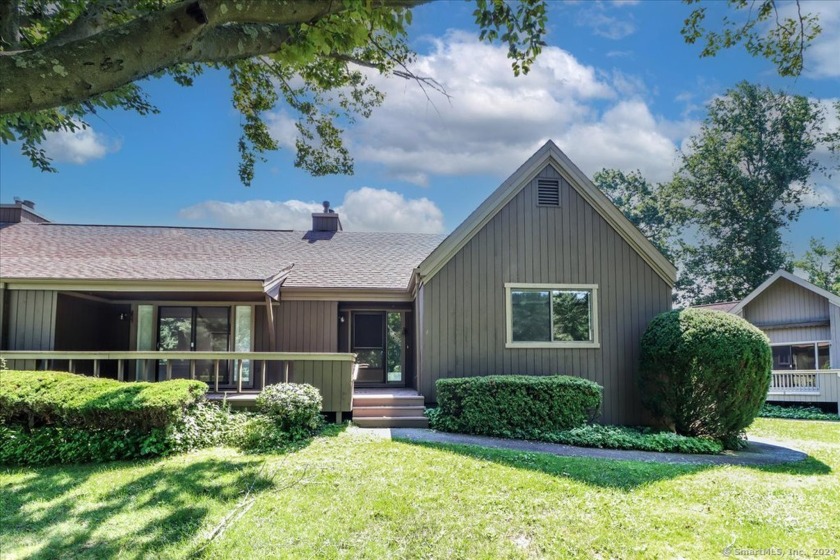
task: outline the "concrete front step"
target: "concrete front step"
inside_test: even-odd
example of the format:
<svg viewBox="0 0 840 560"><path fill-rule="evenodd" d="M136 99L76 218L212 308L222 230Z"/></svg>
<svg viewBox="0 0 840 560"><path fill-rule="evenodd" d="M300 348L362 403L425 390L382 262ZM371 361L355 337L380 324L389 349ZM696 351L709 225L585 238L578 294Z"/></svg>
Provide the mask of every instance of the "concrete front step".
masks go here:
<svg viewBox="0 0 840 560"><path fill-rule="evenodd" d="M362 428L428 428L429 426L427 417L421 416L384 417L357 417L354 409L353 423Z"/></svg>
<svg viewBox="0 0 840 560"><path fill-rule="evenodd" d="M370 417L422 417L425 409L425 406L362 406L356 405L353 409L353 418Z"/></svg>

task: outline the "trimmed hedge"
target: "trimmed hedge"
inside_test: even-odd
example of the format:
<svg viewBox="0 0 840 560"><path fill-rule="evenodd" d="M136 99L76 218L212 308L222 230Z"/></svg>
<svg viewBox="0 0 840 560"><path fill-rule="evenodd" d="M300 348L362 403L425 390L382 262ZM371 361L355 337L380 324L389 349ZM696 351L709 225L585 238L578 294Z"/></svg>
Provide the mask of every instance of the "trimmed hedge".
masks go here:
<svg viewBox="0 0 840 560"><path fill-rule="evenodd" d="M596 419L600 411L603 388L592 381L570 376L535 376L511 375L445 379L436 381L438 407L429 413L432 428L444 431L507 437L530 437L537 433L562 431L581 426Z"/></svg>
<svg viewBox="0 0 840 560"><path fill-rule="evenodd" d="M771 379L772 357L769 341L765 334L745 320L727 313L702 309L686 309L662 313L652 320L641 340L640 389L643 403L657 421L682 435L711 437L720 441L728 448L737 448L744 429L751 424L765 400Z"/></svg>
<svg viewBox="0 0 840 560"><path fill-rule="evenodd" d="M165 454L171 450L171 442L164 429L156 428L146 433L133 430L93 429L65 426L42 426L30 430L22 426L7 426L0 423L0 463L22 466L44 465L58 463L86 463L158 457Z"/></svg>
<svg viewBox="0 0 840 560"><path fill-rule="evenodd" d="M176 380L153 383L129 383L60 372L26 371L4 371L0 376L0 422L32 428L43 426L61 426L94 429L129 429L147 433L156 428L163 428L180 419L187 408L202 399L208 388L206 384L198 381Z"/></svg>

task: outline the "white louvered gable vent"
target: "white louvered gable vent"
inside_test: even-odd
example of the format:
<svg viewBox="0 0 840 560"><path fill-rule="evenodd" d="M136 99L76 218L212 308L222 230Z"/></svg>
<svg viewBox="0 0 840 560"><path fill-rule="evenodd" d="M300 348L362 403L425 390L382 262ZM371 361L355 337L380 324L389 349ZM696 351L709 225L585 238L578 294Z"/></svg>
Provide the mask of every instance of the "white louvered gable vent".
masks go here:
<svg viewBox="0 0 840 560"><path fill-rule="evenodd" d="M560 207L559 180L550 180L540 179L538 182L538 205L543 206L549 206Z"/></svg>

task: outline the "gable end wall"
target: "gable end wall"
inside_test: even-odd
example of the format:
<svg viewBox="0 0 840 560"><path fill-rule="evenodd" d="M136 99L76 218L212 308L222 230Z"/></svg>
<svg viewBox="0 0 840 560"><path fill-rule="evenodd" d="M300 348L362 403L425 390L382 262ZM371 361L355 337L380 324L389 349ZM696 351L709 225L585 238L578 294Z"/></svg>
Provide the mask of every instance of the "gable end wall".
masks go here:
<svg viewBox="0 0 840 560"><path fill-rule="evenodd" d="M651 318L671 308L671 288L585 200L551 166L547 166L501 210L423 287L422 362L418 389L430 401L435 401L434 381L441 378L499 374L570 374L590 379L604 386L603 423L637 424L643 420L636 383L640 339ZM505 282L583 284L598 284L600 349L506 349ZM537 179L561 179L561 207L537 207Z"/></svg>

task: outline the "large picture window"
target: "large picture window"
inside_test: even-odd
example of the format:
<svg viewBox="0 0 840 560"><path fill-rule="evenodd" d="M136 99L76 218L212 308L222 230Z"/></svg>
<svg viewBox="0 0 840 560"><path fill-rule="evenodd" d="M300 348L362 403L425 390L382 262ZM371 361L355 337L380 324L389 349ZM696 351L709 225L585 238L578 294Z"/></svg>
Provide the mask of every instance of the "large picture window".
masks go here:
<svg viewBox="0 0 840 560"><path fill-rule="evenodd" d="M773 365L773 370L808 370L827 369L831 367L829 355L829 341L818 341L792 344L772 345Z"/></svg>
<svg viewBox="0 0 840 560"><path fill-rule="evenodd" d="M507 312L507 348L524 347L575 347L580 348L599 347L597 323L597 285L525 284L511 284L505 284Z"/></svg>

